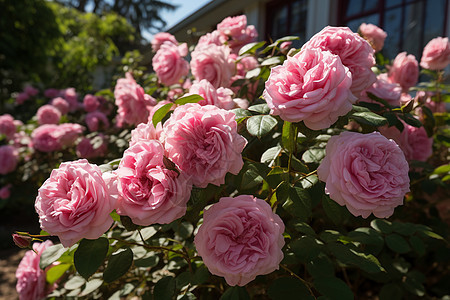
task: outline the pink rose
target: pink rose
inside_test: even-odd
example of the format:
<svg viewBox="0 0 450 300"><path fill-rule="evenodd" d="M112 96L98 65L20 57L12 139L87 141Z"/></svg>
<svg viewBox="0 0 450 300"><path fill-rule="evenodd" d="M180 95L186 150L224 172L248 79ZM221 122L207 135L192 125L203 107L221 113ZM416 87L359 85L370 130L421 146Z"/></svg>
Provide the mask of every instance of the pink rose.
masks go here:
<svg viewBox="0 0 450 300"><path fill-rule="evenodd" d="M52 88L51 88L44 90L44 96L48 98L55 98L60 96L60 90Z"/></svg>
<svg viewBox="0 0 450 300"><path fill-rule="evenodd" d="M69 104L69 111L72 112L76 111L79 107L78 96L76 92L75 88L68 88L64 90L61 90L61 95Z"/></svg>
<svg viewBox="0 0 450 300"><path fill-rule="evenodd" d="M279 115L284 121L295 122L304 121L305 125L314 130L326 128L336 122L339 116L345 115L352 109L352 105L356 100L350 90L352 83L352 76L348 68L344 66L338 56L328 51L323 51L319 49L306 48L294 56L287 58L283 65L272 68L269 78L266 82L263 95L273 115Z"/></svg>
<svg viewBox="0 0 450 300"><path fill-rule="evenodd" d="M258 68L258 62L256 58L252 56L247 56L242 58L236 63L237 75L245 76L247 72L256 68L257 66Z"/></svg>
<svg viewBox="0 0 450 300"><path fill-rule="evenodd" d="M392 65L389 71L389 80L396 83L400 84L404 92L406 92L418 82L419 74L419 70L418 63L415 57L411 54L407 55L406 51L398 54L394 60Z"/></svg>
<svg viewBox="0 0 450 300"><path fill-rule="evenodd" d="M197 81L204 79L208 80L215 88L221 87L228 87L230 84L230 80L234 71L234 64L230 57L230 49L226 46L219 46L212 44L211 45L199 47L197 46L191 55L192 59L190 63L192 73Z"/></svg>
<svg viewBox="0 0 450 300"><path fill-rule="evenodd" d="M109 214L114 210L117 198L117 195L109 193L110 188L103 178L101 170L98 166L91 164L85 159L81 159L76 161L62 163L58 169L54 169L51 174L38 191L38 195L35 204L36 211L39 216L39 220L42 229L48 232L49 234L58 236L64 247L70 247L82 238L93 239L99 238L112 225L113 220Z"/></svg>
<svg viewBox="0 0 450 300"><path fill-rule="evenodd" d="M34 243L33 246L34 251L31 250L27 251L19 264L15 274L17 279L16 289L19 295L19 300L40 300L45 298L56 286L56 284L49 286L46 282L46 273L49 269L42 270L39 266L41 256L45 249L53 245L52 241L48 240L42 243Z"/></svg>
<svg viewBox="0 0 450 300"><path fill-rule="evenodd" d="M443 70L450 62L450 45L449 38L438 37L431 40L424 48L420 64L422 68L433 70Z"/></svg>
<svg viewBox="0 0 450 300"><path fill-rule="evenodd" d="M378 52L383 48L385 40L387 36L387 33L377 26L373 24L370 24L362 23L359 28L359 31L364 38L370 43L375 51L376 52Z"/></svg>
<svg viewBox="0 0 450 300"><path fill-rule="evenodd" d="M418 105L422 104L429 108L433 113L441 113L446 112L445 102L437 102L432 99L432 96L434 96L434 93L432 92L418 91L414 99L415 103ZM419 117L423 122L423 114L422 107L418 107L416 111Z"/></svg>
<svg viewBox="0 0 450 300"><path fill-rule="evenodd" d="M148 123L142 123L138 125L135 129L131 131L131 138L129 146L131 146L130 147L139 142L142 141L159 140L161 133L162 130L161 123L158 123L156 129L155 128L151 120L150 119Z"/></svg>
<svg viewBox="0 0 450 300"><path fill-rule="evenodd" d="M233 109L235 105L232 98L233 93L230 89L221 87L217 89L208 81L205 79L194 83L189 90L189 93L185 96L190 95L197 94L205 98L197 103L203 106L206 105L214 105L220 108L228 110Z"/></svg>
<svg viewBox="0 0 450 300"><path fill-rule="evenodd" d="M384 136L395 141L403 152L407 161L413 160L422 161L426 161L432 154L432 150L433 138L429 138L424 127L420 127L418 128L405 123L404 121L401 121L405 127L401 133L395 126L390 127L386 127L386 126L379 128L379 130L383 136Z"/></svg>
<svg viewBox="0 0 450 300"><path fill-rule="evenodd" d="M205 187L210 183L217 185L224 184L226 173L238 174L243 165L243 162L241 153L247 142L245 138L238 134L234 113L216 107L211 105L201 106L196 103L181 106L176 108L170 118L164 123L162 136L168 157L178 166L181 172L184 172L192 178L193 184L201 188Z"/></svg>
<svg viewBox="0 0 450 300"><path fill-rule="evenodd" d="M249 101L246 99L238 98L234 98L233 101L234 102L236 107L238 108L247 109L249 106Z"/></svg>
<svg viewBox="0 0 450 300"><path fill-rule="evenodd" d="M78 124L65 123L60 125L48 124L42 125L37 128L33 131L31 135L33 148L40 151L45 152L59 151L66 146L71 146L82 132L84 128Z"/></svg>
<svg viewBox="0 0 450 300"><path fill-rule="evenodd" d="M182 77L187 75L189 72L189 63L182 58L186 56L188 51L186 42L178 46L167 42L162 44L160 48L155 55L152 60L152 64L153 68L161 83L168 86L178 83Z"/></svg>
<svg viewBox="0 0 450 300"><path fill-rule="evenodd" d="M155 34L153 39L151 42L153 52L157 52L160 48L163 43L166 42L170 43L176 46L178 45L178 43L176 39L172 34L165 32L162 32Z"/></svg>
<svg viewBox="0 0 450 300"><path fill-rule="evenodd" d="M11 115L7 114L2 114L4 115L0 115L0 135L5 135L8 140L11 140L16 132L16 126L14 122L14 118Z"/></svg>
<svg viewBox="0 0 450 300"><path fill-rule="evenodd" d="M19 93L16 97L16 103L19 105L23 104L26 100L28 100L30 96L27 93L23 92L21 93Z"/></svg>
<svg viewBox="0 0 450 300"><path fill-rule="evenodd" d="M81 125L77 124L69 123L65 123L60 125L59 125L56 130L55 135L58 139L63 147L70 146L74 145L73 144L79 136L83 131L84 128Z"/></svg>
<svg viewBox="0 0 450 300"><path fill-rule="evenodd" d="M401 98L402 90L401 86L397 83L390 83L387 79L387 77L381 75L377 76L377 81L369 88L362 92L359 101L368 102L373 102L378 103L368 97L367 93L370 93L388 102L388 104L394 107L399 107Z"/></svg>
<svg viewBox="0 0 450 300"><path fill-rule="evenodd" d="M247 26L247 18L244 14L239 16L225 18L222 22L217 25L217 31L227 40L229 45L232 49L234 53L238 53L240 48L244 45L249 43L255 41L258 35L257 31L253 25Z"/></svg>
<svg viewBox="0 0 450 300"><path fill-rule="evenodd" d="M18 150L12 146L8 145L2 145L4 146L0 146L0 173L1 175L5 175L12 172L16 169L18 163L19 155Z"/></svg>
<svg viewBox="0 0 450 300"><path fill-rule="evenodd" d="M199 228L194 240L197 251L212 274L225 277L228 284L232 286L238 285L243 286L255 279L257 275L263 275L268 274L278 269L283 256L282 248L285 244L283 234L285 227L283 222L277 214L273 213L269 203L249 195L240 195L234 198L230 197L223 197L203 213L203 223Z"/></svg>
<svg viewBox="0 0 450 300"><path fill-rule="evenodd" d="M362 91L371 86L376 80L376 75L372 72L371 67L375 65L374 50L367 41L357 34L352 32L348 27L334 27L328 26L312 37L301 49L310 48L319 48L323 50L327 50L334 54L339 56L344 66L348 67L352 75L352 83L351 90L354 96L358 97Z"/></svg>
<svg viewBox="0 0 450 300"><path fill-rule="evenodd" d="M280 52L284 54L287 54L292 45L292 41L285 41L287 42L282 42L279 47L280 47Z"/></svg>
<svg viewBox="0 0 450 300"><path fill-rule="evenodd" d="M213 32L209 33L206 34L200 37L198 43L197 42L197 47L200 47L209 45L214 44L219 46L224 44L226 42L227 38L221 35L219 31L215 30Z"/></svg>
<svg viewBox="0 0 450 300"><path fill-rule="evenodd" d="M96 96L90 94L86 94L83 100L83 105L86 112L92 112L98 109L100 105L100 103Z"/></svg>
<svg viewBox="0 0 450 300"><path fill-rule="evenodd" d="M189 199L192 186L189 182L188 177L182 172L179 174L174 170L167 169L164 162L164 148L157 140L150 140L148 141L139 141L125 151L117 171L118 183L118 188L120 196L117 207L118 214L129 216L135 224L145 226L153 224L167 224L183 216L186 212L186 205Z"/></svg>
<svg viewBox="0 0 450 300"><path fill-rule="evenodd" d="M24 88L24 92L30 96L36 96L39 92L39 90L30 85L28 85Z"/></svg>
<svg viewBox="0 0 450 300"><path fill-rule="evenodd" d="M62 115L66 115L69 111L70 107L69 103L65 99L61 97L58 97L51 100L50 104L57 108L61 113Z"/></svg>
<svg viewBox="0 0 450 300"><path fill-rule="evenodd" d="M83 138L78 144L76 148L76 153L79 158L84 158L88 159L92 158L101 157L105 155L107 151L107 141L104 135L100 134L92 139L88 138Z"/></svg>
<svg viewBox="0 0 450 300"><path fill-rule="evenodd" d="M396 206L403 204L403 197L409 190L408 164L402 151L395 142L386 138L377 132L366 134L351 132L344 132L337 136L332 136L326 145L326 156L317 170L318 176L321 181L326 182L325 192L340 205L345 206L355 216L366 218L372 213L379 218L386 218L392 215Z"/></svg>
<svg viewBox="0 0 450 300"><path fill-rule="evenodd" d="M114 92L115 102L118 107L117 126L122 127L124 123L131 125L136 125L140 123L146 123L149 115L149 110L156 104L156 100L149 95L145 94L144 89L136 83L131 73L127 72L125 78L118 79Z"/></svg>
<svg viewBox="0 0 450 300"><path fill-rule="evenodd" d="M10 197L11 193L10 188L11 190L12 185L11 184L7 184L7 185L2 187L1 189L0 187L0 199L8 199Z"/></svg>
<svg viewBox="0 0 450 300"><path fill-rule="evenodd" d="M38 122L40 125L47 124L58 124L60 120L61 116L61 112L54 106L48 104L40 107L37 112L37 116Z"/></svg>
<svg viewBox="0 0 450 300"><path fill-rule="evenodd" d="M109 128L109 121L105 114L99 111L94 111L87 114L86 113L85 121L87 126L90 131L98 131L100 128L107 129Z"/></svg>

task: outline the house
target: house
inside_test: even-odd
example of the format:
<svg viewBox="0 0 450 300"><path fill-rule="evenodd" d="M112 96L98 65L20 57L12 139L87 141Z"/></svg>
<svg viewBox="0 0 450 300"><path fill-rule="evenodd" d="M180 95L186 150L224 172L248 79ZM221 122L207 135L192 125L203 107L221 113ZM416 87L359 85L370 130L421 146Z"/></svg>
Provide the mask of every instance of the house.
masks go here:
<svg viewBox="0 0 450 300"><path fill-rule="evenodd" d="M254 25L259 33L259 40L272 40L289 35L299 36L298 47L327 25L338 26L347 26L356 31L361 23L365 22L377 25L384 29L388 34L383 52L388 58L394 58L397 53L405 51L420 58L422 50L428 41L437 36L448 36L450 29L450 9L449 0L213 0L168 30L172 34L180 41L195 42L200 35L213 31L218 23L226 17L243 14L247 16L248 24Z"/></svg>

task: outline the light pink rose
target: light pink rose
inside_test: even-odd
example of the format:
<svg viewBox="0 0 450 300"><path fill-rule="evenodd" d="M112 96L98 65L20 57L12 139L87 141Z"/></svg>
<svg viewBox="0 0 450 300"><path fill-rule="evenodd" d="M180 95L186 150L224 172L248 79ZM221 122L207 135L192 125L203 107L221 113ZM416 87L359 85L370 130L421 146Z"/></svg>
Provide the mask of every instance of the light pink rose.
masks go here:
<svg viewBox="0 0 450 300"><path fill-rule="evenodd" d="M253 25L247 26L247 19L245 15L239 15L241 16L229 17L225 18L224 20L217 25L217 30L220 34L224 36L234 53L238 53L240 48L244 45L249 43L255 41L258 35L257 31Z"/></svg>
<svg viewBox="0 0 450 300"><path fill-rule="evenodd" d="M280 47L280 52L284 54L288 54L290 47L291 49L292 41L285 41L287 42L282 42L279 47Z"/></svg>
<svg viewBox="0 0 450 300"><path fill-rule="evenodd" d="M48 98L55 98L60 96L60 90L52 88L51 88L44 90L44 96Z"/></svg>
<svg viewBox="0 0 450 300"><path fill-rule="evenodd" d="M382 135L386 137L395 141L403 152L405 156L408 161L414 160L421 161L426 161L432 154L432 150L433 138L429 138L424 127L420 127L418 128L405 123L404 121L401 121L405 127L401 133L395 126L389 127L385 126L378 129Z"/></svg>
<svg viewBox="0 0 450 300"><path fill-rule="evenodd" d="M238 285L243 286L255 279L257 275L263 275L268 274L278 269L283 256L282 248L285 244L283 234L285 227L283 222L277 214L273 213L269 203L249 195L240 195L234 198L230 197L223 197L203 213L203 223L199 228L194 240L197 251L212 274L225 277L228 284L232 286Z"/></svg>
<svg viewBox="0 0 450 300"><path fill-rule="evenodd" d="M131 131L131 138L129 146L131 146L130 147L139 142L142 141L159 140L161 134L162 128L161 123L158 123L156 128L154 127L152 121L151 123L150 119L148 123L142 123L138 125L135 129Z"/></svg>
<svg viewBox="0 0 450 300"><path fill-rule="evenodd" d="M166 42L170 43L176 46L178 45L178 43L176 39L172 34L165 32L161 32L156 34L151 42L153 52L157 52L160 48L163 43Z"/></svg>
<svg viewBox="0 0 450 300"><path fill-rule="evenodd" d="M422 68L433 70L443 70L450 62L450 44L448 36L444 38L442 37L438 37L431 40L424 48L420 64Z"/></svg>
<svg viewBox="0 0 450 300"><path fill-rule="evenodd" d="M205 34L206 35L201 36L197 44L197 47L200 47L209 45L214 44L219 46L224 44L226 42L227 38L220 34L220 32L216 30L213 31L213 32Z"/></svg>
<svg viewBox="0 0 450 300"><path fill-rule="evenodd" d="M83 105L86 112L92 112L98 109L100 105L100 103L96 96L90 94L86 94L84 98L83 99Z"/></svg>
<svg viewBox="0 0 450 300"><path fill-rule="evenodd" d="M53 245L52 241L48 240L42 243L34 243L33 246L34 251L31 250L27 251L19 264L15 274L17 279L16 289L19 295L19 300L40 300L45 298L56 286L56 284L49 286L46 282L46 273L50 267L43 271L39 266L41 256L45 249Z"/></svg>
<svg viewBox="0 0 450 300"><path fill-rule="evenodd" d="M167 99L171 101L175 101L177 99L182 95L184 94L184 90L181 88L172 88L168 91L167 98Z"/></svg>
<svg viewBox="0 0 450 300"><path fill-rule="evenodd" d="M233 101L234 102L236 107L238 108L247 109L249 106L249 101L246 99L238 98L234 98Z"/></svg>
<svg viewBox="0 0 450 300"><path fill-rule="evenodd" d="M61 116L61 112L54 106L47 104L48 105L44 105L39 108L36 115L37 115L38 122L40 125L49 124L58 124L60 120Z"/></svg>
<svg viewBox="0 0 450 300"><path fill-rule="evenodd" d="M171 170L166 167L164 161L164 149L161 143L155 140L150 140L146 141L139 141L125 151L123 157L117 170L119 197L117 208L118 214L129 216L135 224L145 226L153 224L167 224L183 216L186 212L186 205L189 199L192 186L186 174L182 172L179 175L175 170Z"/></svg>
<svg viewBox="0 0 450 300"><path fill-rule="evenodd" d="M65 123L58 126L56 131L55 134L63 147L72 146L76 140L83 131L84 128L81 125L77 124L69 123Z"/></svg>
<svg viewBox="0 0 450 300"><path fill-rule="evenodd" d="M36 96L39 92L39 90L30 85L26 85L28 86L25 86L24 91L26 93L30 96Z"/></svg>
<svg viewBox="0 0 450 300"><path fill-rule="evenodd" d="M78 124L65 123L60 125L48 124L42 125L37 128L33 131L31 135L33 148L42 152L46 152L59 151L64 147L71 146L82 132L84 128Z"/></svg>
<svg viewBox="0 0 450 300"><path fill-rule="evenodd" d="M198 82L194 82L186 95L186 96L191 95L197 94L205 98L197 103L203 106L206 105L214 105L221 108L228 110L232 109L236 106L232 99L233 91L227 88L219 87L217 90L208 80L204 79Z"/></svg>
<svg viewBox="0 0 450 300"><path fill-rule="evenodd" d="M234 71L234 62L230 58L230 49L226 46L219 46L213 44L206 46L198 47L191 53L192 59L190 63L192 73L197 81L204 79L208 80L215 88L224 87L228 87L230 84L230 80Z"/></svg>
<svg viewBox="0 0 450 300"><path fill-rule="evenodd" d="M186 56L188 51L186 42L178 46L171 43L164 42L161 46L152 60L152 65L155 72L160 82L165 85L168 86L178 83L182 77L186 76L189 72L189 63L182 57Z"/></svg>
<svg viewBox="0 0 450 300"><path fill-rule="evenodd" d="M234 113L211 105L201 106L195 103L180 106L176 108L170 118L164 123L162 137L168 157L178 166L181 172L184 172L192 178L193 184L201 188L206 187L209 183L217 185L224 184L226 173L238 174L243 165L242 155L241 154L247 142L245 138L238 134Z"/></svg>
<svg viewBox="0 0 450 300"><path fill-rule="evenodd" d="M408 164L402 151L395 142L386 138L377 132L366 134L346 131L337 136L332 136L326 145L326 156L317 170L319 179L326 183L325 192L340 205L344 206L355 216L366 218L372 213L379 218L386 218L392 215L396 206L403 204L403 197L409 190Z"/></svg>
<svg viewBox="0 0 450 300"><path fill-rule="evenodd" d="M5 135L8 140L11 140L16 132L16 126L14 122L14 118L11 115L7 114L2 114L4 115L0 115L0 135Z"/></svg>
<svg viewBox="0 0 450 300"><path fill-rule="evenodd" d="M412 99L411 95L410 95L407 93L402 93L400 99L400 105L402 106L408 104Z"/></svg>
<svg viewBox="0 0 450 300"><path fill-rule="evenodd" d="M392 65L389 71L389 80L396 83L400 84L400 85L405 93L418 82L419 74L419 70L418 63L415 57L411 54L407 55L406 51L398 54L394 60Z"/></svg>
<svg viewBox="0 0 450 300"><path fill-rule="evenodd" d="M0 199L7 199L9 198L11 194L11 190L10 190L12 186L11 184L7 184L7 185L0 188Z"/></svg>
<svg viewBox="0 0 450 300"><path fill-rule="evenodd" d="M377 76L377 81L369 88L362 92L359 101L367 102L371 102L378 103L368 97L367 93L370 93L388 102L388 104L394 107L399 107L401 98L402 90L401 86L397 83L390 83L387 79L387 77L381 75Z"/></svg>
<svg viewBox="0 0 450 300"><path fill-rule="evenodd" d="M269 78L266 82L263 95L273 115L279 115L284 121L295 122L304 121L305 125L314 130L326 128L336 122L339 116L345 115L352 109L352 105L356 100L350 90L352 83L352 76L348 68L344 66L338 56L328 51L323 51L319 49L306 48L294 56L287 58L283 65L272 68Z"/></svg>
<svg viewBox="0 0 450 300"><path fill-rule="evenodd" d="M49 234L58 236L64 247L70 247L82 238L91 239L97 239L112 225L113 220L109 214L114 210L117 199L117 195L109 193L110 188L102 177L102 172L98 166L91 164L85 159L75 161L62 163L58 169L54 169L51 174L38 191L38 195L35 204L35 209L39 216L39 220L42 229L48 232Z"/></svg>
<svg viewBox="0 0 450 300"><path fill-rule="evenodd" d="M156 104L156 100L152 97L144 92L144 89L136 83L131 73L127 72L125 78L118 79L114 92L115 102L118 107L117 126L122 127L125 123L131 125L136 125L140 123L146 123L149 115L149 110Z"/></svg>
<svg viewBox="0 0 450 300"><path fill-rule="evenodd" d="M376 75L372 72L371 67L375 65L374 50L367 41L357 34L352 32L348 27L334 27L328 26L312 37L301 49L310 48L319 48L323 50L327 50L334 54L339 56L344 66L348 67L352 75L352 82L351 91L357 98L362 91L371 86L376 80Z"/></svg>
<svg viewBox="0 0 450 300"><path fill-rule="evenodd" d="M108 129L110 124L108 119L105 114L99 111L95 111L88 113L85 117L85 121L87 126L90 131L97 131L101 128L104 129Z"/></svg>
<svg viewBox="0 0 450 300"><path fill-rule="evenodd" d="M370 43L375 51L376 52L378 52L383 48L385 40L387 36L387 33L383 30L377 26L373 24L370 24L362 23L359 28L359 31L364 38Z"/></svg>
<svg viewBox="0 0 450 300"><path fill-rule="evenodd" d="M78 101L78 96L76 92L75 88L66 88L68 89L61 90L61 95L69 104L69 111L72 112L76 111L80 106L80 104Z"/></svg>
<svg viewBox="0 0 450 300"><path fill-rule="evenodd" d="M258 68L258 62L256 58L252 56L246 56L241 59L236 63L237 75L245 76L247 72L256 68L257 66Z"/></svg>
<svg viewBox="0 0 450 300"><path fill-rule="evenodd" d="M76 153L79 158L84 158L88 159L92 158L101 157L105 155L107 151L107 141L104 135L99 134L99 135L91 139L86 137L81 140L78 144L76 148Z"/></svg>
<svg viewBox="0 0 450 300"><path fill-rule="evenodd" d="M19 105L23 104L26 100L28 100L30 96L26 93L24 92L19 93L16 97L16 103Z"/></svg>
<svg viewBox="0 0 450 300"><path fill-rule="evenodd" d="M57 98L52 99L50 103L52 105L58 109L60 111L62 115L66 115L69 111L70 107L69 103L64 98L60 97L55 97Z"/></svg>
<svg viewBox="0 0 450 300"><path fill-rule="evenodd" d="M414 100L417 106L422 104L429 108L430 109L432 113L441 113L446 112L445 102L437 102L432 99L432 96L434 96L434 93L432 92L418 91L415 96ZM422 107L418 107L416 110L417 115L418 115L420 120L422 121L424 120Z"/></svg>
<svg viewBox="0 0 450 300"><path fill-rule="evenodd" d="M0 146L0 173L1 175L5 175L12 172L16 169L18 163L19 155L18 150L14 147L10 145L2 145L4 146Z"/></svg>

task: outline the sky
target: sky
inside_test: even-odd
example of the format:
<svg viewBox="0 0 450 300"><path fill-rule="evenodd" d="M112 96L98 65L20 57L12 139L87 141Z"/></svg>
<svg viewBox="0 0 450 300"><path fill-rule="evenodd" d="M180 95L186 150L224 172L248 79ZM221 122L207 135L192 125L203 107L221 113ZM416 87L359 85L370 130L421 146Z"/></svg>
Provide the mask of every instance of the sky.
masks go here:
<svg viewBox="0 0 450 300"><path fill-rule="evenodd" d="M165 30L170 28L175 25L188 16L203 6L207 3L214 0L166 0L165 2L178 6L177 10L169 12L165 10L161 11L161 16L167 23ZM144 32L143 35L147 40L151 41L153 35L148 32Z"/></svg>

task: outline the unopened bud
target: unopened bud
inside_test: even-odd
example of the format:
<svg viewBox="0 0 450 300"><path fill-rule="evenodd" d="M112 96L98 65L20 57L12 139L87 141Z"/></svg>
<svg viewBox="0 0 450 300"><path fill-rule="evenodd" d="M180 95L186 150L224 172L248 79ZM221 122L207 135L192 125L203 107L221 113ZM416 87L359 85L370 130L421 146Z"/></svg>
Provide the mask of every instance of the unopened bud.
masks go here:
<svg viewBox="0 0 450 300"><path fill-rule="evenodd" d="M25 236L17 234L12 234L13 242L14 240L15 245L21 248L31 248L31 246L32 238L29 236Z"/></svg>

